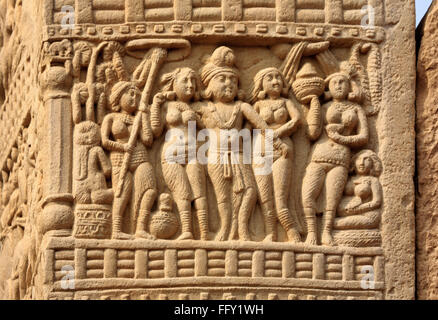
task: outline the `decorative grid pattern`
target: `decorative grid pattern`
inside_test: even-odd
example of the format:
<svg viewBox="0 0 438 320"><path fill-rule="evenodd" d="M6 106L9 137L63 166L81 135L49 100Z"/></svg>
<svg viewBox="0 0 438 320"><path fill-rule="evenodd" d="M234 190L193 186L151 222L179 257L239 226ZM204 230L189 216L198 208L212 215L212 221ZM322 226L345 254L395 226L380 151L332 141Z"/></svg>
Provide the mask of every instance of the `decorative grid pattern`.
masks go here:
<svg viewBox="0 0 438 320"><path fill-rule="evenodd" d="M346 281L360 281L368 272L364 268L373 268L375 275L383 273L381 249L377 248L349 248L342 248L319 250L293 249L288 249L281 245L274 249L275 245L264 248L254 248L244 245L240 248L226 248L226 244L218 248L191 248L187 245L174 247L169 243L164 247L160 247L159 243L137 248L126 249L113 244L109 247L105 247L106 240L99 241L99 245L86 245L86 249L81 241L80 248L55 248L52 262L55 282L59 280L63 266L73 266L76 271L76 279L150 279L183 278L202 276L211 277L264 278L305 279L333 281L339 280Z"/></svg>
<svg viewBox="0 0 438 320"><path fill-rule="evenodd" d="M375 15L375 24L379 26L383 24L383 13L384 9L383 0L125 0L92 0L92 6L88 6L90 0L45 0L49 2L47 8L51 8L52 13L48 16L52 16L46 24L60 24L64 14L61 10L64 5L80 7L76 9L76 23L115 24L122 24L126 22L166 22L178 20L189 20L198 22L227 21L288 22L307 23L327 23L336 24L359 25L366 14L361 10L366 6L373 6Z"/></svg>
<svg viewBox="0 0 438 320"><path fill-rule="evenodd" d="M32 89L37 87L36 73L37 71L37 58L25 53L25 49L23 47L16 53L18 64L14 71L6 96L5 102L0 108L0 168L4 168L6 162L11 150L15 143L20 132L23 122L29 117L29 113L33 104L37 103L38 99L37 95L37 91Z"/></svg>

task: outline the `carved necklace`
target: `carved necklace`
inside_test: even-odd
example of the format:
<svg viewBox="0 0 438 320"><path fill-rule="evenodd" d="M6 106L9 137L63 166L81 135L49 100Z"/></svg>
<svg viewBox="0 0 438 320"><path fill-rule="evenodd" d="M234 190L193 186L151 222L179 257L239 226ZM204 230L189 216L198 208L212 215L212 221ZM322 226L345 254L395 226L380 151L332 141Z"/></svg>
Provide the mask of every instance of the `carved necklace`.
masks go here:
<svg viewBox="0 0 438 320"><path fill-rule="evenodd" d="M274 112L284 107L285 103L283 100L279 100L281 101L275 101L272 103L271 104L271 108L272 112Z"/></svg>
<svg viewBox="0 0 438 320"><path fill-rule="evenodd" d="M236 103L232 114L229 120L225 123L218 113L216 108L211 101L210 103L209 101L209 109L212 115L215 119L217 124L220 129L229 130L235 128L235 123L236 125L237 118L240 113L240 103Z"/></svg>
<svg viewBox="0 0 438 320"><path fill-rule="evenodd" d="M346 102L334 102L332 106L334 108L338 111L342 112L345 111L355 109L355 105L348 101L344 101Z"/></svg>
<svg viewBox="0 0 438 320"><path fill-rule="evenodd" d="M135 117L131 115L125 114L119 114L119 119L124 123L127 125L133 125L134 123L134 121Z"/></svg>
<svg viewBox="0 0 438 320"><path fill-rule="evenodd" d="M174 104L172 104L172 107L176 108L178 110L182 113L183 112L190 111L194 112L188 105L188 104L181 102L177 102Z"/></svg>

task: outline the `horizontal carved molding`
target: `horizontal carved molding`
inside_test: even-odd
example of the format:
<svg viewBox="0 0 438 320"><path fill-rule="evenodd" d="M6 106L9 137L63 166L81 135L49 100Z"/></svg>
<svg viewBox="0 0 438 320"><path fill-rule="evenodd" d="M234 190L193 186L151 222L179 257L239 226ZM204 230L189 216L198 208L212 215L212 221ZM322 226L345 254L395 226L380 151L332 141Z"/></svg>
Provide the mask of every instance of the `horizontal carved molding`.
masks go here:
<svg viewBox="0 0 438 320"><path fill-rule="evenodd" d="M320 41L329 40L335 42L351 42L359 40L380 43L385 39L385 32L382 27L366 28L357 26L341 25L285 23L228 22L224 23L211 22L205 23L179 22L167 22L165 23L137 23L118 25L76 25L74 29L64 28L60 25L47 26L43 36L44 41L53 41L65 39L71 39L97 41L108 40L123 41L142 38L185 38L195 42L199 40L205 42L205 36L209 36L210 42L215 40L229 42L237 40L254 43L258 41L262 43L282 41Z"/></svg>
<svg viewBox="0 0 438 320"><path fill-rule="evenodd" d="M125 250L129 249L133 250L146 249L209 249L224 250L228 249L239 250L289 250L304 253L344 254L363 256L371 255L375 256L383 254L383 249L379 248L359 248L347 247L325 246L313 246L304 244L282 243L267 243L238 241L218 242L192 240L180 241L152 240L144 240L138 239L133 241L119 240L97 240L65 238L51 238L48 242L46 248L51 249L72 249L76 248L93 249L101 249L108 248Z"/></svg>

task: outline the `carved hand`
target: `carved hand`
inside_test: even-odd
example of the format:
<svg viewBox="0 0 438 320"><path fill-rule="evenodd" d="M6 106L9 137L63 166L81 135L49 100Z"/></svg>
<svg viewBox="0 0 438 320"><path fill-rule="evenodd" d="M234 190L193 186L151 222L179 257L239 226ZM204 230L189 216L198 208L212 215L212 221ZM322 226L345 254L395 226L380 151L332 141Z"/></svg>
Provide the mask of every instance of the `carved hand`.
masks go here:
<svg viewBox="0 0 438 320"><path fill-rule="evenodd" d="M146 113L147 112L147 108L146 104L142 103L141 103L139 107L139 111L142 112Z"/></svg>
<svg viewBox="0 0 438 320"><path fill-rule="evenodd" d="M124 144L124 151L127 152L131 154L134 152L135 146L131 146L129 143L125 143L127 144Z"/></svg>
<svg viewBox="0 0 438 320"><path fill-rule="evenodd" d="M287 145L282 141L280 139L276 139L273 144L275 149L276 150L281 151L282 155L284 158L288 158L290 154L290 150L291 151L288 145Z"/></svg>
<svg viewBox="0 0 438 320"><path fill-rule="evenodd" d="M160 106L167 100L165 95L162 93L158 93L154 96L153 100L153 104L157 105L155 106Z"/></svg>

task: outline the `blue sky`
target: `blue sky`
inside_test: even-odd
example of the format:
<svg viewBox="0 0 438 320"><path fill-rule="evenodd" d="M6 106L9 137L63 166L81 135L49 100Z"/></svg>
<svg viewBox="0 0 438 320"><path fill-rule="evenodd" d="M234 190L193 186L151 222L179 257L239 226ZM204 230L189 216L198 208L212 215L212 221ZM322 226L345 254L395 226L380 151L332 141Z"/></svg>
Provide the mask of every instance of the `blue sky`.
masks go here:
<svg viewBox="0 0 438 320"><path fill-rule="evenodd" d="M418 25L424 15L432 2L432 0L415 0L416 5L417 17L417 25Z"/></svg>

